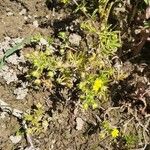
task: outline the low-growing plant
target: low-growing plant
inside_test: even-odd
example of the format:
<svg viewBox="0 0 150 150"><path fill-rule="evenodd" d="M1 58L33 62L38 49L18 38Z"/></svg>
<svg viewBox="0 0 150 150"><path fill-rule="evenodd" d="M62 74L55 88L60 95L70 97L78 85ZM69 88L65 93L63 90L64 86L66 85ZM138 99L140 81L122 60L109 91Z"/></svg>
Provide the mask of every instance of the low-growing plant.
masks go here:
<svg viewBox="0 0 150 150"><path fill-rule="evenodd" d="M130 133L131 134L124 135L123 138L125 139L126 143L129 148L134 145L136 145L136 144L138 141L138 136L136 135L134 135Z"/></svg>
<svg viewBox="0 0 150 150"><path fill-rule="evenodd" d="M72 75L71 68L74 68L74 66L71 66L69 62L71 61L65 61L63 55L62 57L55 54L54 47L50 46L46 46L46 50L42 51L43 50L37 50L27 54L26 56L28 60L32 65L32 66L29 70L27 77L31 78L29 79L33 78L35 84L38 85L44 84L45 85L49 88L50 88L53 86L52 82L56 82L63 85L70 87L72 86L72 78L71 80ZM60 51L61 51L63 47L65 50L65 43L60 49Z"/></svg>
<svg viewBox="0 0 150 150"><path fill-rule="evenodd" d="M93 108L93 109L98 107L98 99L101 103L107 101L108 97L108 84L110 80L111 71L107 70L109 71L103 72L103 70L101 74L90 74L82 73L82 77L81 81L79 85L80 90L81 88L82 93L80 97L80 98L83 102L83 108L86 109L90 106L94 107Z"/></svg>
<svg viewBox="0 0 150 150"><path fill-rule="evenodd" d="M61 32L57 35L61 42L61 44L54 43L52 42L48 45L46 45L45 51L37 50L27 55L28 60L34 65L30 70L29 75L35 78L35 83L45 83L44 81L48 81L52 88L53 84L51 83L55 82L67 87L69 91L73 87L80 91L79 98L83 104L83 108L86 109L92 106L92 108L98 108L98 103L102 103L108 100L109 90L109 83L114 79L116 69L112 65L111 57L113 57L118 48L121 46L121 42L120 38L119 31L112 30L110 25L108 24L108 20L109 14L113 4L106 0L98 1L98 8L92 1L92 9L88 8L85 1L80 2L73 1L77 7L75 13L79 10L84 13L87 18L88 19L81 24L81 29L90 36L95 37L96 41L93 40L90 46L95 50L91 50L89 53L89 49L74 50L74 49L70 47L68 37L65 32ZM56 44L57 50L54 52L50 47ZM42 37L38 37L34 39L38 43ZM70 1L66 0L64 1L60 1L66 4ZM94 6L97 8L94 10ZM73 84L77 81L77 84Z"/></svg>
<svg viewBox="0 0 150 150"><path fill-rule="evenodd" d="M102 128L103 128L100 133L100 139L103 139L109 136L113 139L115 139L120 136L121 136L120 132L117 128L117 127L111 125L110 122L106 121L105 120L102 124Z"/></svg>
<svg viewBox="0 0 150 150"><path fill-rule="evenodd" d="M59 69L61 66L61 61L57 59L59 58L54 57L53 52L49 49L48 49L45 51L44 52L39 50L32 52L26 56L30 61L33 65L33 66L29 74L30 76L35 78L36 80L34 81L35 83L40 85L41 82L45 80L47 79L45 78L46 79L43 78L45 74L45 77L49 77L49 79L52 79L48 81L51 83L54 76L58 67Z"/></svg>
<svg viewBox="0 0 150 150"><path fill-rule="evenodd" d="M97 51L98 51L102 54L100 55L105 55L105 57L113 56L117 50L121 45L120 34L119 36L119 31L112 31L108 25L106 24L104 25L102 29L98 29L93 26L91 22L87 21L89 22L84 22L81 24L81 28L88 31L89 33L97 35L99 39L97 47Z"/></svg>
<svg viewBox="0 0 150 150"><path fill-rule="evenodd" d="M31 109L30 112L25 114L24 117L25 122L26 120L27 126L28 127L26 132L30 133L28 134L34 134L32 135L39 134L42 132L45 132L47 129L49 124L48 117L46 117L46 114L43 106L39 103L34 107L36 108Z"/></svg>
<svg viewBox="0 0 150 150"><path fill-rule="evenodd" d="M83 94L81 94L80 98L83 99L83 107L87 109L90 105L94 108L98 107L97 101L99 100L102 102L107 100L109 91L108 89L108 85L110 82L113 76L115 76L115 69L111 64L111 62L110 57L114 56L114 55L117 50L121 45L120 34L119 36L119 31L114 31L112 30L110 25L107 23L110 10L112 6L112 2L109 6L108 4L108 0L103 0L105 1L99 1L99 7L98 11L93 12L92 16L88 17L88 20L82 23L81 26L82 29L92 36L98 37L98 41L93 41L93 45L92 46L95 50L95 52L92 52L89 56L87 60L88 62L89 60L88 64L85 64L86 72L89 72L86 74L87 73L82 73L84 77L81 80L81 84L80 82L79 86ZM100 19L99 25L95 24L97 21L95 16L93 16L93 14L99 13Z"/></svg>
<svg viewBox="0 0 150 150"><path fill-rule="evenodd" d="M115 139L119 138L118 137L126 143L126 147L129 149L134 146L135 146L138 141L138 136L132 133L126 133L122 132L122 131L121 127L120 130L116 127L118 126L112 126L110 121L106 120L102 122L101 129L99 136L101 140L103 140L107 138L108 137L111 139L109 140L115 140L115 143L116 141Z"/></svg>

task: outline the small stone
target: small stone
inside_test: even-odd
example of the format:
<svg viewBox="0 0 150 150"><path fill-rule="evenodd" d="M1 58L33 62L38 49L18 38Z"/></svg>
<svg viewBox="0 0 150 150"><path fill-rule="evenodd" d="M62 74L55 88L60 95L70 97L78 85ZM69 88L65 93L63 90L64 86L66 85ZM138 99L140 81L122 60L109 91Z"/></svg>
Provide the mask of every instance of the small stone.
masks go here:
<svg viewBox="0 0 150 150"><path fill-rule="evenodd" d="M49 17L49 15L44 16L48 19Z"/></svg>
<svg viewBox="0 0 150 150"><path fill-rule="evenodd" d="M19 65L20 62L23 62L24 64L25 60L23 55L19 57L15 54L14 54L10 56L6 59L7 62L15 65Z"/></svg>
<svg viewBox="0 0 150 150"><path fill-rule="evenodd" d="M25 98L28 92L28 89L26 88L20 87L14 90L14 94L17 96L16 99L20 99L21 100Z"/></svg>
<svg viewBox="0 0 150 150"><path fill-rule="evenodd" d="M76 120L76 130L82 130L84 123L85 122L81 119L83 118L77 117Z"/></svg>
<svg viewBox="0 0 150 150"><path fill-rule="evenodd" d="M12 10L10 8L6 8L6 12L10 12Z"/></svg>
<svg viewBox="0 0 150 150"><path fill-rule="evenodd" d="M19 134L19 136L12 136L12 135L9 137L13 144L15 144L19 143L22 138Z"/></svg>
<svg viewBox="0 0 150 150"><path fill-rule="evenodd" d="M7 36L3 38L6 40L4 41L10 41L11 39L11 38Z"/></svg>
<svg viewBox="0 0 150 150"><path fill-rule="evenodd" d="M40 39L40 44L43 45L47 45L49 43L43 38Z"/></svg>
<svg viewBox="0 0 150 150"><path fill-rule="evenodd" d="M37 28L39 25L37 20L36 20L33 22L33 26Z"/></svg>
<svg viewBox="0 0 150 150"><path fill-rule="evenodd" d="M26 16L24 16L24 20L27 20L29 18Z"/></svg>
<svg viewBox="0 0 150 150"><path fill-rule="evenodd" d="M7 15L8 16L12 16L14 14L12 12L8 12Z"/></svg>
<svg viewBox="0 0 150 150"><path fill-rule="evenodd" d="M135 31L135 34L139 34L141 31L141 29L135 29L134 33Z"/></svg>
<svg viewBox="0 0 150 150"><path fill-rule="evenodd" d="M81 36L80 36L76 34L70 34L69 39L69 41L72 45L79 46L81 40Z"/></svg>
<svg viewBox="0 0 150 150"><path fill-rule="evenodd" d="M21 15L25 15L26 13L26 9L22 9L19 13Z"/></svg>
<svg viewBox="0 0 150 150"><path fill-rule="evenodd" d="M10 83L18 80L17 75L15 71L6 66L5 67L4 65L0 71L0 76L4 78L4 79L7 83L8 85Z"/></svg>

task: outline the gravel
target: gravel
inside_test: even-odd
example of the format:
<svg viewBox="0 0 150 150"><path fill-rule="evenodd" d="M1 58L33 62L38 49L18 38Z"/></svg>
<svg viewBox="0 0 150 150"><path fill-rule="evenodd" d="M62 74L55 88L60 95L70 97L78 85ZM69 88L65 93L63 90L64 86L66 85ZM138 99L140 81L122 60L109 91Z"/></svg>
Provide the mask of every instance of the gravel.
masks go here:
<svg viewBox="0 0 150 150"><path fill-rule="evenodd" d="M77 117L76 120L76 130L82 130L84 123L85 122L81 119L83 118Z"/></svg>
<svg viewBox="0 0 150 150"><path fill-rule="evenodd" d="M0 71L0 77L4 78L4 79L8 85L9 84L12 82L14 82L18 80L16 72L12 69L11 69L7 66L3 66L1 70Z"/></svg>
<svg viewBox="0 0 150 150"><path fill-rule="evenodd" d="M23 136L17 135L19 136L12 136L12 135L9 137L12 143L15 144L19 143L21 141L22 137Z"/></svg>
<svg viewBox="0 0 150 150"><path fill-rule="evenodd" d="M21 100L25 98L28 92L28 88L26 86L29 84L27 83L22 83L21 87L19 87L14 90L14 94L16 95L16 99Z"/></svg>

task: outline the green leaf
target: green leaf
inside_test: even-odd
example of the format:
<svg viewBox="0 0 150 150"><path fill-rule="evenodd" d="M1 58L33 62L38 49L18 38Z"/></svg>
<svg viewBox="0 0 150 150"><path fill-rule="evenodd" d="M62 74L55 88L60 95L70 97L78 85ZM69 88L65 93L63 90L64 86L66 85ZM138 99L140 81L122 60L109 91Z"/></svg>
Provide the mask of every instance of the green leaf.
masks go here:
<svg viewBox="0 0 150 150"><path fill-rule="evenodd" d="M148 6L150 4L150 0L144 0L144 1Z"/></svg>
<svg viewBox="0 0 150 150"><path fill-rule="evenodd" d="M0 70L4 64L6 58L7 58L18 50L22 48L23 47L25 46L23 45L30 43L31 41L31 37L27 37L29 38L25 38L22 42L17 44L13 47L7 50L3 57L3 58L0 59Z"/></svg>

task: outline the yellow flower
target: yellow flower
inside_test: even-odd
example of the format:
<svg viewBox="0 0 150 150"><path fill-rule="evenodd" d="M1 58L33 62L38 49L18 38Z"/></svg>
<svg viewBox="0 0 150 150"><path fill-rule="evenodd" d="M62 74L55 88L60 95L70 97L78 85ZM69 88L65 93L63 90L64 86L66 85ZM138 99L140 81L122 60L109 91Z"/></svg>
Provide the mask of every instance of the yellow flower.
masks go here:
<svg viewBox="0 0 150 150"><path fill-rule="evenodd" d="M98 92L99 89L103 87L104 83L101 79L96 79L93 86L93 90L96 92Z"/></svg>
<svg viewBox="0 0 150 150"><path fill-rule="evenodd" d="M116 128L114 128L111 133L111 135L114 139L115 138L119 136L119 130Z"/></svg>

